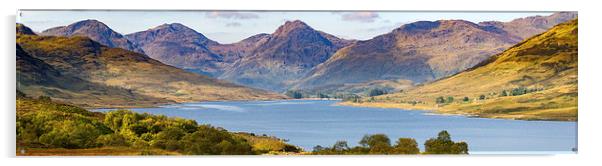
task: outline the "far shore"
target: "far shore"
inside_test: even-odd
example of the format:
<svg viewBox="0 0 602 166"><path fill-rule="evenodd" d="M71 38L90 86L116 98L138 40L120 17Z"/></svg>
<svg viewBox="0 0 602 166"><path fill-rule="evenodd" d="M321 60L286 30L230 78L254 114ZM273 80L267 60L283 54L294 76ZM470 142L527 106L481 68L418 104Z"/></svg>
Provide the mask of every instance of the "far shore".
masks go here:
<svg viewBox="0 0 602 166"><path fill-rule="evenodd" d="M214 100L194 101L172 102L167 102L151 104L130 105L112 106L99 106L95 107L91 106L81 106L81 107L89 110L94 109L120 109L141 108L156 108L160 106L166 105L177 104L189 103L206 102L226 102L247 101L280 101L289 100L293 101L300 100L332 100L332 101L336 100L340 100L342 99L326 98L301 98L299 99L289 98L287 99L275 99L253 100Z"/></svg>
<svg viewBox="0 0 602 166"><path fill-rule="evenodd" d="M336 105L348 106L361 107L389 108L401 109L411 111L427 111L434 114L445 115L456 115L469 117L474 118L504 119L511 120L537 121L554 121L577 122L574 120L561 119L549 118L537 117L528 115L514 114L485 114L481 115L477 114L471 114L463 112L451 110L444 107L439 107L435 105L430 105L418 104L414 105L405 103L393 103L371 102L356 103L350 102L341 102Z"/></svg>

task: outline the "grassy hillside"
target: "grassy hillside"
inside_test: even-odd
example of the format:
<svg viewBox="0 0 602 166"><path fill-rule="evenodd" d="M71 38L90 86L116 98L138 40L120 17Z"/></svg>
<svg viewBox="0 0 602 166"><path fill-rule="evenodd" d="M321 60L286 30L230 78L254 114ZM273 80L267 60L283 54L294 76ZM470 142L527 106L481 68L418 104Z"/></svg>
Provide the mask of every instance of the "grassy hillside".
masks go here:
<svg viewBox="0 0 602 166"><path fill-rule="evenodd" d="M247 100L280 99L284 96L265 91L248 88L223 81L192 73L162 63L144 55L122 49L106 47L85 37L55 37L18 34L16 40L18 45L22 48L22 52L43 63L57 71L56 79L62 79L67 77L79 79L84 81L72 81L68 83L64 83L63 87L54 87L50 88L46 85L38 82L44 77L31 77L31 79L17 79L21 85L18 89L32 96L46 95L58 100L67 101L81 106L102 107L145 106L143 100L139 103L118 102L127 98L132 98L133 95L117 95L117 98L108 97L102 93L113 94L121 94L109 88L95 92L90 92L85 89L79 91L65 90L71 86L78 86L86 82L98 84L134 94L140 98L148 99L150 103L184 102L193 101L224 100ZM94 103L79 97L88 95L99 96ZM23 70L18 76L31 75L31 72L40 72ZM17 69L23 67L18 64Z"/></svg>
<svg viewBox="0 0 602 166"><path fill-rule="evenodd" d="M251 134L243 134L231 133L223 129L206 125L200 125L195 121L191 120L146 114L140 114L125 110L117 110L106 113L91 112L79 107L53 101L45 96L38 99L29 98L19 91L17 92L16 111L17 155L34 155L38 156L57 155L188 155L207 154L211 155L228 154L254 154L277 153L287 148L287 152L299 152L297 147L284 143L278 138L258 136Z"/></svg>
<svg viewBox="0 0 602 166"><path fill-rule="evenodd" d="M399 93L380 96L372 98L365 98L360 102L347 104L361 106L392 107L410 109L422 109L435 110L440 113L463 114L478 116L482 117L541 120L558 120L573 121L577 120L577 72L578 49L577 40L577 19L558 25L543 33L526 40L514 46L483 63L473 68L455 75Z"/></svg>

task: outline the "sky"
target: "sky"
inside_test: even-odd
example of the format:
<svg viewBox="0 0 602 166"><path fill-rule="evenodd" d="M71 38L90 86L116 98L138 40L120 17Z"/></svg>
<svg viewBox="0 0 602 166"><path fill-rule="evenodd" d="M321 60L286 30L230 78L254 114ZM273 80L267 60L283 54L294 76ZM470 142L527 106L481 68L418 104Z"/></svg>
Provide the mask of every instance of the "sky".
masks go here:
<svg viewBox="0 0 602 166"><path fill-rule="evenodd" d="M260 33L272 33L287 20L301 20L313 28L346 39L366 40L382 34L387 33L404 24L419 21L431 21L453 19L461 19L477 23L484 21L510 21L517 18L540 15L545 16L553 14L549 12L426 12L382 11L376 12L362 11L242 11L111 11L21 11L16 22L22 23L37 32L57 26L65 26L78 21L89 19L95 19L104 23L114 30L122 34L127 34L146 30L167 23L181 23L201 33L209 38L222 44L233 43Z"/></svg>

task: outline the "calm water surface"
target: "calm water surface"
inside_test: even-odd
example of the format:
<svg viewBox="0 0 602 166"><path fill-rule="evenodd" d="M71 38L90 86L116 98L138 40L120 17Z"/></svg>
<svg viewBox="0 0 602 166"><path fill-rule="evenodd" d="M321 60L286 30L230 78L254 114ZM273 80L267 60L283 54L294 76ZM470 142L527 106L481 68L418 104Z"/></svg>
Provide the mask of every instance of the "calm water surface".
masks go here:
<svg viewBox="0 0 602 166"><path fill-rule="evenodd" d="M175 104L162 106L157 108L137 108L132 111L193 119L202 124L208 124L225 128L230 131L252 132L258 134L266 134L289 140L289 143L300 146L310 152L315 145L330 146L338 140L346 140L354 147L363 135L381 133L388 135L393 142L400 137L406 137L415 138L420 145L421 150L424 150L422 145L427 138L435 137L440 130L448 130L455 141L466 141L469 145L470 153L523 153L532 154L567 153L576 147L577 122L530 121L472 118L461 116L437 115L422 111L409 111L398 109L370 108L340 106L334 105L340 101L314 100L280 100L272 101L208 102ZM98 109L103 112L111 109Z"/></svg>

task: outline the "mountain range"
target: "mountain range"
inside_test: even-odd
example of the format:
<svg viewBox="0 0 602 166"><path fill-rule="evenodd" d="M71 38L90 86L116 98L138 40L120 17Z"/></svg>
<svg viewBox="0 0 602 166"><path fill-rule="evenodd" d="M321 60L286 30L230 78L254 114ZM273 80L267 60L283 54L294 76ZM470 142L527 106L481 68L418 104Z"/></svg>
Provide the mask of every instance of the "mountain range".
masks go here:
<svg viewBox="0 0 602 166"><path fill-rule="evenodd" d="M460 114L472 115L481 117L535 120L566 120L573 121L577 120L578 82L578 37L578 20L574 19L556 26L543 33L534 36L525 40L465 71L433 82L411 88L403 92L369 98L365 99L353 105L385 107L393 107L409 109L419 109L436 110L441 113Z"/></svg>
<svg viewBox="0 0 602 166"><path fill-rule="evenodd" d="M399 90L415 85L436 80L466 70L528 37L540 33L557 24L575 18L577 12L560 12L547 16L537 16L522 18L507 22L492 21L477 23L461 20L420 21L403 25L386 34L381 35L368 40L359 41L342 39L324 32L314 29L302 21L287 21L270 34L258 34L233 44L222 44L212 40L200 33L179 23L165 24L148 30L125 35L114 34L112 30L96 20L86 20L63 27L52 28L43 32L42 35L68 36L79 35L87 36L104 45L132 50L146 55L163 63L197 73L251 87L279 92L290 90L302 90L310 92L326 91L330 93L349 92L357 93L362 89L379 88ZM133 48L110 43L123 43L122 38Z"/></svg>
<svg viewBox="0 0 602 166"><path fill-rule="evenodd" d="M326 87L339 86L361 83L377 80L405 80L410 81L414 84L422 83L431 81L454 74L469 68L523 40L525 36L531 36L542 32L559 23L567 21L576 17L576 13L568 12L561 12L548 16L540 16L517 19L509 22L492 25L491 22L478 24L462 20L420 21L403 25L389 33L364 41L360 41L339 50L327 61L314 68L306 77L295 85L294 89L322 90Z"/></svg>
<svg viewBox="0 0 602 166"><path fill-rule="evenodd" d="M58 100L89 107L113 107L148 106L173 102L225 100L250 100L283 99L284 96L261 90L248 88L228 82L189 72L172 66L166 65L143 54L120 48L110 48L87 37L79 36L66 37L48 36L40 36L30 33L30 29L22 25L17 25L17 89L29 96L48 96Z"/></svg>

